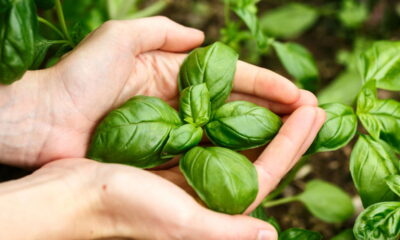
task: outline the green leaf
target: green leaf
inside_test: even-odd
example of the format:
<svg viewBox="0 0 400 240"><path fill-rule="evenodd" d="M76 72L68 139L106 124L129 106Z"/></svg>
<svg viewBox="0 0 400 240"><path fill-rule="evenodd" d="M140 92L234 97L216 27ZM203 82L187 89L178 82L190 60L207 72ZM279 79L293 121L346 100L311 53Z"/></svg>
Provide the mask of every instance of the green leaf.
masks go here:
<svg viewBox="0 0 400 240"><path fill-rule="evenodd" d="M194 126L190 124L186 124L174 129L170 131L169 137L161 152L161 158L170 158L181 153L182 153L199 144L202 138L203 132L202 128Z"/></svg>
<svg viewBox="0 0 400 240"><path fill-rule="evenodd" d="M386 178L386 182L390 189L399 196L400 196L400 175L391 175Z"/></svg>
<svg viewBox="0 0 400 240"><path fill-rule="evenodd" d="M350 218L354 214L354 209L351 198L348 194L336 186L324 181L318 180L313 180L308 182L304 192L297 197L307 208L313 215L322 220L329 223L335 223L342 222Z"/></svg>
<svg viewBox="0 0 400 240"><path fill-rule="evenodd" d="M121 163L143 168L150 168L161 164L168 161L160 157L164 145L167 141L171 130L177 128L182 124L177 112L167 104L158 98L143 96L135 96L119 108L109 113L97 127L89 148L88 157L97 160L105 162Z"/></svg>
<svg viewBox="0 0 400 240"><path fill-rule="evenodd" d="M42 37L38 37L36 38L35 47L35 54L33 64L28 68L34 70L39 69L39 68L43 62L44 58L45 58L48 51L50 47L51 47L58 44L59 43L45 39Z"/></svg>
<svg viewBox="0 0 400 240"><path fill-rule="evenodd" d="M377 87L388 90L399 91L400 89L400 55L398 54L400 50L400 42L383 41L379 41L374 44L360 56L358 64L359 70L364 81L376 80Z"/></svg>
<svg viewBox="0 0 400 240"><path fill-rule="evenodd" d="M190 86L181 91L180 96L180 112L183 120L188 123L194 124L197 126L203 126L209 121L211 113L211 109L209 92L205 83L196 85Z"/></svg>
<svg viewBox="0 0 400 240"><path fill-rule="evenodd" d="M273 139L279 130L282 124L281 120L277 115L265 108L258 106L253 103L242 101L236 101L225 104L216 111L211 121L205 126L206 133L210 140L217 145L236 150L243 150L253 148L264 145Z"/></svg>
<svg viewBox="0 0 400 240"><path fill-rule="evenodd" d="M383 202L372 205L363 211L358 217L354 226L354 231L355 237L359 240L398 240L400 237L400 202Z"/></svg>
<svg viewBox="0 0 400 240"><path fill-rule="evenodd" d="M39 8L47 10L53 8L55 5L55 0L35 0L36 6Z"/></svg>
<svg viewBox="0 0 400 240"><path fill-rule="evenodd" d="M180 162L180 168L189 184L209 208L216 211L231 214L236 214L243 213L256 198L258 190L258 179L256 170L254 166L245 156L225 148L215 147L204 148L202 147L194 147L184 155Z"/></svg>
<svg viewBox="0 0 400 240"><path fill-rule="evenodd" d="M367 207L375 203L385 201L390 201L399 199L388 187L385 180L387 176L398 174L400 173L399 168L399 162L394 151L390 147L388 144L381 140L375 140L371 137L367 135L361 135L354 147L350 157L350 170L355 186L361 197L364 207Z"/></svg>
<svg viewBox="0 0 400 240"><path fill-rule="evenodd" d="M358 97L357 104L357 115L365 129L376 139L383 139L400 152L400 103L392 99L387 99L383 100L377 99L377 92L375 86L375 81L369 81L363 88Z"/></svg>
<svg viewBox="0 0 400 240"><path fill-rule="evenodd" d="M230 4L232 9L246 25L249 29L251 33L257 41L258 46L261 48L266 48L268 44L265 36L261 28L260 29L260 25L257 14L257 8L256 4L260 1L256 0L257 1L251 0L240 0L238 1L231 1Z"/></svg>
<svg viewBox="0 0 400 240"><path fill-rule="evenodd" d="M353 229L349 229L345 230L340 233L332 238L330 239L333 240L355 240L355 235L354 237Z"/></svg>
<svg viewBox="0 0 400 240"><path fill-rule="evenodd" d="M68 26L75 26L78 22L83 29L85 29L81 32L91 32L97 28L103 23L109 19L107 11L107 5L106 0L95 0L97 1L89 0L79 0L79 4L77 4L76 0L63 0L63 7L65 18Z"/></svg>
<svg viewBox="0 0 400 240"><path fill-rule="evenodd" d="M236 69L237 59L238 61L238 55L234 50L220 42L218 42L203 48L198 48L191 52L182 65L179 74L179 88L181 91L189 86L206 83L209 92L212 109L216 109L226 101L230 94L233 84L233 80Z"/></svg>
<svg viewBox="0 0 400 240"><path fill-rule="evenodd" d="M35 38L37 34L37 18L35 5L32 0L15 0L8 3L8 9L0 15L0 84L9 84L21 78L25 72L33 64L35 53ZM6 5L5 1L3 4Z"/></svg>
<svg viewBox="0 0 400 240"><path fill-rule="evenodd" d="M322 235L320 233L303 229L297 228L291 228L286 230L279 235L279 240L320 240L322 239Z"/></svg>
<svg viewBox="0 0 400 240"><path fill-rule="evenodd" d="M339 12L338 17L342 24L347 27L350 28L355 28L360 27L360 26L368 17L368 10L366 4L363 3L358 1L352 0L342 0L342 6Z"/></svg>
<svg viewBox="0 0 400 240"><path fill-rule="evenodd" d="M351 107L341 104L337 103L330 103L319 106L327 113L327 118L324 124L320 130L316 138L308 151L309 154L319 152L329 151L333 151L338 149L348 144L355 134L357 129L357 118L353 111Z"/></svg>
<svg viewBox="0 0 400 240"><path fill-rule="evenodd" d="M293 76L299 83L303 88L310 91L315 92L317 88L319 80L319 75L317 67L312 55L307 49L298 44L294 43L284 43L274 42L273 45L281 62L289 74Z"/></svg>
<svg viewBox="0 0 400 240"><path fill-rule="evenodd" d="M275 218L271 216L267 216L262 205L259 205L256 209L249 214L249 216L260 219L261 220L265 221L272 225L276 230L279 234L281 231L281 229L279 224Z"/></svg>
<svg viewBox="0 0 400 240"><path fill-rule="evenodd" d="M307 30L315 23L319 16L317 10L311 6L299 3L290 3L266 12L261 18L260 23L262 29L270 36L280 38L293 38L297 37Z"/></svg>

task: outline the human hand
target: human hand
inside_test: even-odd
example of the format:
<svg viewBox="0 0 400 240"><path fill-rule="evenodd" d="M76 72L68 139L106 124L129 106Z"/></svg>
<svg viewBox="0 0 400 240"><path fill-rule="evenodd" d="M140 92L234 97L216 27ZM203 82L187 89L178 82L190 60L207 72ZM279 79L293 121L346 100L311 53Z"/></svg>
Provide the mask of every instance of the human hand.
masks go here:
<svg viewBox="0 0 400 240"><path fill-rule="evenodd" d="M182 53L200 45L204 37L200 31L182 26L163 17L153 17L138 20L118 21L109 21L89 35L78 47L68 54L56 66L45 70L28 72L23 79L8 87L0 87L0 135L0 152L2 163L27 167L37 167L56 159L71 157L84 157L87 149L91 134L101 118L112 109L117 107L134 95L146 95L159 97L176 106L178 97L177 78L180 66L186 55ZM316 99L311 93L297 89L290 81L270 71L239 61L231 99L235 100L239 99L251 101L268 108L281 115L288 115L300 106L307 105L316 106ZM299 128L292 131L301 131Z"/></svg>

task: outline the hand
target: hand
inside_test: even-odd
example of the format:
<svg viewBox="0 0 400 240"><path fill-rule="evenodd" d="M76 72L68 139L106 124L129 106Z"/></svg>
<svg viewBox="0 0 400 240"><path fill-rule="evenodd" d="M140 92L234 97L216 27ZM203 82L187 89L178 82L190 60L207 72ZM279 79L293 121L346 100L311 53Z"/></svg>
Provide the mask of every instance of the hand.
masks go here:
<svg viewBox="0 0 400 240"><path fill-rule="evenodd" d="M54 67L45 70L28 72L23 79L10 86L0 87L0 150L1 162L12 165L28 167L37 167L56 159L71 157L84 157L92 133L96 125L103 116L112 109L117 107L134 95L147 95L159 97L174 105L178 104L177 75L181 64L186 55L182 53L200 45L204 40L203 32L179 25L163 17L154 17L144 19L124 21L109 21L92 33L75 49ZM281 115L288 115L301 106L305 105L316 106L316 99L311 93L297 89L290 81L275 73L243 62L239 62L234 84L232 99L248 100L264 106ZM310 130L301 126L297 129L290 129L299 139ZM288 140L277 138L284 146ZM280 152L282 147L267 151ZM288 145L282 153L287 154Z"/></svg>

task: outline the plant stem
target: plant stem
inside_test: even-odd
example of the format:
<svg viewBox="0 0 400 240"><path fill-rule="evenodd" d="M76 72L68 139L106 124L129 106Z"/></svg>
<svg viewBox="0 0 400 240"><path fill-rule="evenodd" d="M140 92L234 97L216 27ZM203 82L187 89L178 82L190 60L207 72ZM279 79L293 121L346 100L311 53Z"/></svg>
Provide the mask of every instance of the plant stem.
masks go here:
<svg viewBox="0 0 400 240"><path fill-rule="evenodd" d="M277 200L265 202L261 205L265 208L267 208L272 207L288 203L293 202L298 200L298 197L296 196L291 196L293 197L288 197L279 199Z"/></svg>
<svg viewBox="0 0 400 240"><path fill-rule="evenodd" d="M69 42L72 47L74 47L74 45L67 28L63 11L62 7L61 2L60 0L55 0L56 9L59 22L60 22L61 27L64 34L64 36Z"/></svg>
<svg viewBox="0 0 400 240"><path fill-rule="evenodd" d="M224 17L225 25L229 25L230 21L230 0L224 0Z"/></svg>
<svg viewBox="0 0 400 240"><path fill-rule="evenodd" d="M270 193L264 200L263 202L265 203L273 199L274 199L282 193L283 191L295 178L300 169L308 162L308 157L303 156L300 160L293 168L285 177L275 190Z"/></svg>
<svg viewBox="0 0 400 240"><path fill-rule="evenodd" d="M69 44L69 41L65 40L49 40L50 43L55 44Z"/></svg>
<svg viewBox="0 0 400 240"><path fill-rule="evenodd" d="M171 0L161 0L137 12L126 16L124 19L131 19L147 17L155 15L161 12L162 11L170 4Z"/></svg>
<svg viewBox="0 0 400 240"><path fill-rule="evenodd" d="M38 21L43 24L47 26L55 32L61 37L64 38L64 34L54 25L50 22L43 18L39 16L38 17Z"/></svg>

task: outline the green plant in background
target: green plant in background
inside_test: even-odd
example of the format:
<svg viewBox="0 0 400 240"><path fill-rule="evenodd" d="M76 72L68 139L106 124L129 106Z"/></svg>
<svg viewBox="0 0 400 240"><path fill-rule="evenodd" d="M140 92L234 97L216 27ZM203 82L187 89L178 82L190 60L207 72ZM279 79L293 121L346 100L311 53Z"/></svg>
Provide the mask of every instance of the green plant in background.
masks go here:
<svg viewBox="0 0 400 240"><path fill-rule="evenodd" d="M9 84L21 78L24 73L29 69L37 69L43 66L49 66L57 62L60 56L74 48L87 34L109 19L128 19L148 16L156 14L163 10L170 2L169 0L159 0L146 8L139 10L140 0L131 0L127 1L115 0L104 0L96 1L86 0L77 2L73 0L66 0L62 2L59 0L2 0L0 6L0 83L5 84ZM49 56L49 49L52 49Z"/></svg>

